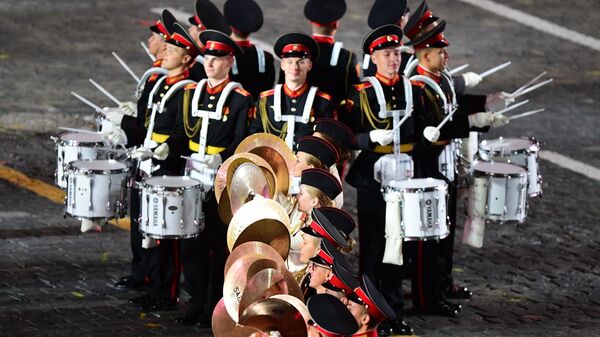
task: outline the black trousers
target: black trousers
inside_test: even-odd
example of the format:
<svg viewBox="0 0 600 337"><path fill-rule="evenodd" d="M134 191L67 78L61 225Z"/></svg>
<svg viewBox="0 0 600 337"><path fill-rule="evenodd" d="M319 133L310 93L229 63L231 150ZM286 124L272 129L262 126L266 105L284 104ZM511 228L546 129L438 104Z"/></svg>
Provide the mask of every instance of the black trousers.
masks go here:
<svg viewBox="0 0 600 337"><path fill-rule="evenodd" d="M130 228L130 241L132 256L130 276L137 281L144 281L146 277L146 263L147 265L146 249L142 248L142 243L143 237L139 229L140 201L139 190L134 188L129 188L129 198L128 196L129 204Z"/></svg>
<svg viewBox="0 0 600 337"><path fill-rule="evenodd" d="M182 240L182 258L184 275L186 282L186 286L191 296L190 303L190 309L194 314L211 313L218 302L223 297L224 266L229 253L227 246L227 225L220 220L218 213L218 205L212 191L202 205L205 218L205 227L198 237L193 239Z"/></svg>
<svg viewBox="0 0 600 337"><path fill-rule="evenodd" d="M448 183L448 198L447 209L449 225L449 235L440 241L440 247L438 259L441 266L441 271L443 274L441 282L442 282L441 287L445 290L452 286L454 282L452 277L453 261L455 238L457 210L457 189L455 183Z"/></svg>

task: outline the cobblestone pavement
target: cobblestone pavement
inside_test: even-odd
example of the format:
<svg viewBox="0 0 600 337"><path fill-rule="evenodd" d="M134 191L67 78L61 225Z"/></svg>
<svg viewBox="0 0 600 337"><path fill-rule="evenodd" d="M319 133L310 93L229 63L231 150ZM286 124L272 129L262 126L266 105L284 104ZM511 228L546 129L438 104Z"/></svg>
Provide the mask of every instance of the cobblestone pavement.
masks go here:
<svg viewBox="0 0 600 337"><path fill-rule="evenodd" d="M596 260L600 253L598 182L541 160L544 194L542 199L531 199L527 222L519 226L488 224L482 250L457 244L455 277L475 292L458 319L418 316L406 316L418 336L600 336L600 267ZM156 17L149 9L168 6L192 12L193 0L73 1L7 1L1 2L0 43L0 163L51 184L55 160L50 136L57 133L56 126L86 127L91 122L90 112L68 94L72 89L101 104L110 104L86 82L90 76L124 99L134 85L109 54L114 49L140 74L149 64L137 42L146 39L148 23ZM0 178L0 336L212 336L211 331L178 326L173 319L180 312L140 313L126 302L138 293L114 291L112 284L129 270L129 233L109 225L102 233L80 234L78 221L63 217L63 207ZM430 0L430 7L440 16L449 19L447 35L451 42L452 64L470 63L474 72L511 60L511 67L485 81L476 92L514 89L545 69L556 82L532 96L531 109L544 106L548 111L491 133L486 138L505 136L535 136L545 143L545 148L600 168L599 100L600 84L600 59L597 51L534 30L455 0ZM501 3L593 37L600 29L597 18L600 8L596 1L512 0ZM256 37L271 44L280 33L296 30L306 31L306 21L289 13L301 13L302 0L258 0L265 12L265 27ZM356 52L367 29L364 23L370 1L348 0L348 11L340 29L340 39ZM355 191L346 189L346 208L355 210ZM417 1L410 0L410 6L416 9ZM187 296L182 294L181 312Z"/></svg>

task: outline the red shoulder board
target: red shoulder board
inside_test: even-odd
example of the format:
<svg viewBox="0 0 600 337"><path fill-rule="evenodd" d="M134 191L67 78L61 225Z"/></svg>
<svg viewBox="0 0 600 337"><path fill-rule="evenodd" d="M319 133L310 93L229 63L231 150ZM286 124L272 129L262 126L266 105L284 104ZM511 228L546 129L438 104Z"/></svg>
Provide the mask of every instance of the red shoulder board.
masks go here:
<svg viewBox="0 0 600 337"><path fill-rule="evenodd" d="M265 91L261 92L260 97L261 98L273 95L275 90L273 89L272 89Z"/></svg>
<svg viewBox="0 0 600 337"><path fill-rule="evenodd" d="M411 84L418 87L423 88L424 88L426 84L425 83L421 81L411 80Z"/></svg>
<svg viewBox="0 0 600 337"><path fill-rule="evenodd" d="M331 100L331 96L330 95L326 93L321 91L317 91L317 95L327 100Z"/></svg>
<svg viewBox="0 0 600 337"><path fill-rule="evenodd" d="M368 88L372 86L372 84L368 81L364 82L358 84L355 84L354 87L357 91L360 91L366 88Z"/></svg>
<svg viewBox="0 0 600 337"><path fill-rule="evenodd" d="M236 92L246 97L250 96L251 94L247 91L242 88L237 87L233 90Z"/></svg>
<svg viewBox="0 0 600 337"><path fill-rule="evenodd" d="M197 87L197 83L193 83L186 85L184 88L184 90L193 90Z"/></svg>

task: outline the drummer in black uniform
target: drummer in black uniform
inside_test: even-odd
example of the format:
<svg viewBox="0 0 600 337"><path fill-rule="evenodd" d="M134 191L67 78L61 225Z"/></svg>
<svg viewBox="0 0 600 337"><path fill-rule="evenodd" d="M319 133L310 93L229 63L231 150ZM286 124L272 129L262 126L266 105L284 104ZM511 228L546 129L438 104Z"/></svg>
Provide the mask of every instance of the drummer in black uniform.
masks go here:
<svg viewBox="0 0 600 337"><path fill-rule="evenodd" d="M178 117L174 130L167 141L172 149L169 160L174 160L181 155L192 156L194 168L216 170L221 163L232 155L240 142L247 136L247 117L253 105L252 97L239 83L230 81L229 74L234 57L242 53L241 49L225 34L214 30L205 30L200 33L200 39L204 47L204 67L208 78L186 87L183 97L183 111ZM216 199L209 187L202 206L205 218L205 227L198 237L182 241L182 261L186 284L191 297L187 313L178 320L183 324L209 327L213 309L222 296L223 270L228 252L226 244L227 225L219 219Z"/></svg>
<svg viewBox="0 0 600 337"><path fill-rule="evenodd" d="M313 68L308 75L308 84L316 86L322 91L327 93L332 96L332 100L336 105L345 98L348 91L353 85L359 83L359 68L355 54L343 47L343 43L335 40L335 35L340 24L340 20L346 11L346 5L345 0L330 0L326 1L316 0L308 0L304 8L305 17L310 21L313 39L319 44L319 56L314 60Z"/></svg>
<svg viewBox="0 0 600 337"><path fill-rule="evenodd" d="M263 14L261 9L257 3L253 0L227 0L224 5L223 13L232 30L231 37L242 50L243 54L237 55L232 69L231 79L242 84L245 90L251 93L253 98L258 98L261 92L271 89L275 82L275 76L274 59L273 55L251 41L249 38L251 34L258 31L263 26Z"/></svg>
<svg viewBox="0 0 600 337"><path fill-rule="evenodd" d="M154 86L153 94L149 96L148 101L152 103L152 109L154 113L153 129L147 134L142 147L133 152L132 157L139 160L152 159L153 167L145 173L153 176L166 175L180 175L183 169L184 161L180 159L165 161L169 153L168 139L177 117L181 112L184 84L189 81L189 67L198 53L198 48L182 26L178 23L174 23L172 33L167 41L167 46L161 66L168 71L167 75L157 80ZM156 261L148 261L152 267L148 272L151 284L145 295L129 301L137 306L143 311L174 310L178 303L179 272L181 267L179 261L179 243L175 240L160 240L157 248ZM151 111L146 111L144 115L151 119L153 114ZM156 111L159 106L165 106L161 113Z"/></svg>
<svg viewBox="0 0 600 337"><path fill-rule="evenodd" d="M368 19L368 25L371 29L375 29L384 25L392 24L399 25L403 30L409 16L409 9L407 6L407 0L376 0L373 4L369 12ZM363 77L374 76L377 70L376 66L371 61L369 53L363 53L363 58L360 66L363 71ZM410 56L411 55L403 50L399 73L401 74Z"/></svg>
<svg viewBox="0 0 600 337"><path fill-rule="evenodd" d="M377 68L375 78L356 85L346 101L340 107L339 118L349 126L355 134L357 147L362 151L349 169L346 181L357 189L357 204L360 252L359 257L360 274L365 274L376 284L382 286L381 291L396 313L397 319L390 322L387 333L410 335L413 330L401 320L403 313L402 270L400 266L382 263L386 241L385 236L385 218L386 204L383 198L380 183L374 180L374 163L385 154L393 154L393 118L387 117L391 111L406 109L406 100L413 96L405 97L405 89L411 87L398 73L401 59L402 31L398 25L385 25L370 32L363 41L363 52L372 55L372 59ZM412 118L409 117L400 128L400 152L410 154L413 149L413 133ZM378 100L377 91L383 92L382 102Z"/></svg>
<svg viewBox="0 0 600 337"><path fill-rule="evenodd" d="M331 96L321 91L317 87L311 86L306 81L308 72L312 69L313 61L319 55L319 48L315 40L305 34L297 33L290 33L279 38L276 42L274 48L275 53L282 59L281 68L286 75L284 84L277 84L274 89L263 92L258 99L254 118L250 124L250 133L265 132L273 134L285 140L289 147L294 150L298 139L312 134L315 120L322 117L333 117L335 107L331 100Z"/></svg>
<svg viewBox="0 0 600 337"><path fill-rule="evenodd" d="M227 35L231 35L231 28L230 26L221 12L210 0L197 0L195 6L195 15L189 18L188 20L191 25L188 29L189 34L200 48L204 48L199 38L199 34L206 29L210 29L220 31ZM202 49L196 58L194 63L190 69L190 78L195 81L199 81L207 77L203 67L204 55Z"/></svg>

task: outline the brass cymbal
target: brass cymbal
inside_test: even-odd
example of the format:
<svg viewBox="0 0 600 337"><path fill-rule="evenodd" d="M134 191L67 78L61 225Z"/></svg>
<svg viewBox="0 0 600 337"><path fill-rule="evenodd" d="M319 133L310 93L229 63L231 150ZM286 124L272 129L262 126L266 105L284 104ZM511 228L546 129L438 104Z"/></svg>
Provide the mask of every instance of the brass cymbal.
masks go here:
<svg viewBox="0 0 600 337"><path fill-rule="evenodd" d="M237 322L239 318L239 308L240 302L245 291L249 280L251 280L254 275L265 269L273 269L277 270L280 265L273 260L262 258L256 255L247 255L240 258L234 262L225 277L223 287L223 296L225 307L231 318Z"/></svg>
<svg viewBox="0 0 600 337"><path fill-rule="evenodd" d="M240 319L240 324L247 326L251 326L266 332L271 331L279 331L282 336L291 337L303 337L307 336L307 325L302 315L296 307L282 299L274 298L267 298L253 303L245 309Z"/></svg>
<svg viewBox="0 0 600 337"><path fill-rule="evenodd" d="M304 296L301 288L298 282L295 278L292 273L285 269L284 271L283 269L283 274L285 281L287 285L288 295L292 296L302 301L304 301Z"/></svg>
<svg viewBox="0 0 600 337"><path fill-rule="evenodd" d="M267 268L258 272L249 279L243 292L239 304L238 313L241 314L246 307L258 300L270 297L270 296L280 294L288 294L288 288L283 273L281 272L281 268Z"/></svg>
<svg viewBox="0 0 600 337"><path fill-rule="evenodd" d="M253 327L247 326L243 326L236 324L236 322L231 319L225 308L224 301L225 300L221 299L216 306L213 312L212 317L212 331L215 337L247 337L255 333L262 333L259 329Z"/></svg>
<svg viewBox="0 0 600 337"><path fill-rule="evenodd" d="M289 252L290 240L290 220L282 206L270 199L256 198L240 207L231 220L228 227L227 240L228 247L231 252L237 246L250 241L259 241L268 244L277 250L285 260Z"/></svg>
<svg viewBox="0 0 600 337"><path fill-rule="evenodd" d="M222 195L221 193L220 199L218 203L218 211L219 217L224 224L229 224L233 216L231 209L230 200L229 196L226 189L224 189Z"/></svg>
<svg viewBox="0 0 600 337"><path fill-rule="evenodd" d="M270 297L283 300L295 307L302 316L305 322L309 322L307 321L311 319L310 314L303 300L297 298L288 294L277 294L279 295L274 295Z"/></svg>
<svg viewBox="0 0 600 337"><path fill-rule="evenodd" d="M220 196L222 192L226 187L227 179L227 174L229 170L230 165L235 161L238 165L244 162L252 162L260 167L264 170L268 171L270 174L267 178L268 182L270 182L271 191L276 191L277 189L275 179L270 177L275 177L275 174L270 164L258 155L251 153L238 153L240 154L235 154L230 157L221 164L215 176L215 180L214 189L217 202L220 200ZM239 158L244 158L244 161L239 161Z"/></svg>
<svg viewBox="0 0 600 337"><path fill-rule="evenodd" d="M230 202L232 214L235 214L242 205L251 200L257 195L271 199L273 195L269 188L269 186L261 168L250 162L246 162L237 167L230 177L228 171L227 190L230 197Z"/></svg>
<svg viewBox="0 0 600 337"><path fill-rule="evenodd" d="M275 249L268 245L262 242L254 241L250 241L242 244L236 247L231 253L227 259L224 270L224 275L226 275L232 264L238 259L243 256L250 255L254 255L259 256L263 258L270 259L275 261L279 264L284 265L285 263L281 256Z"/></svg>
<svg viewBox="0 0 600 337"><path fill-rule="evenodd" d="M272 167L278 182L278 191L287 196L289 188L292 172L295 162L295 155L283 140L276 136L266 133L257 133L247 137L237 146L235 153L240 153L247 152L257 154L268 162Z"/></svg>

